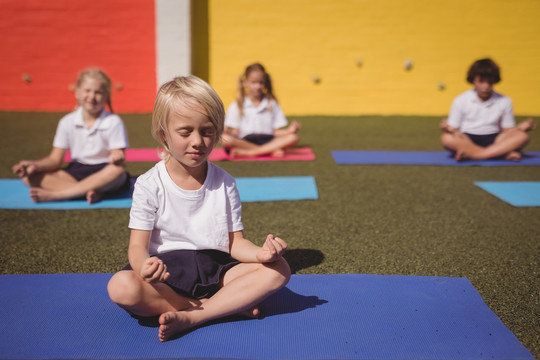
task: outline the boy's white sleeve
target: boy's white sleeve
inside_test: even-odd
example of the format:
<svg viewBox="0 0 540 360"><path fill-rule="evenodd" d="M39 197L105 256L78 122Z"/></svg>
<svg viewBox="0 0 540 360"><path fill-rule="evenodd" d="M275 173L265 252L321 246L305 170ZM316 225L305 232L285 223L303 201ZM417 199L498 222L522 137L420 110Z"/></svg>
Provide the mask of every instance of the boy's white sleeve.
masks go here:
<svg viewBox="0 0 540 360"><path fill-rule="evenodd" d="M510 128L512 128L516 126L515 118L514 117L512 100L510 98L506 98L507 101L504 107L501 122L501 128L505 129Z"/></svg>
<svg viewBox="0 0 540 360"><path fill-rule="evenodd" d="M463 118L462 113L462 106L459 98L457 98L453 101L450 112L447 118L447 124L453 128L458 129L460 129Z"/></svg>
<svg viewBox="0 0 540 360"><path fill-rule="evenodd" d="M156 191L149 185L150 181L142 181L143 179L139 178L135 184L134 188L132 204L130 214L129 228L140 230L153 230L157 211L157 200Z"/></svg>
<svg viewBox="0 0 540 360"><path fill-rule="evenodd" d="M274 102L272 106L273 118L273 129L278 129L287 126L288 122L279 104Z"/></svg>
<svg viewBox="0 0 540 360"><path fill-rule="evenodd" d="M241 218L241 202L235 179L231 176L226 176L224 180L227 193L227 199L228 203L227 212L228 224L229 232L239 231L244 229Z"/></svg>
<svg viewBox="0 0 540 360"><path fill-rule="evenodd" d="M234 103L231 103L227 110L225 118L225 126L231 128L238 129L240 126L239 110L238 106L236 102L232 102Z"/></svg>

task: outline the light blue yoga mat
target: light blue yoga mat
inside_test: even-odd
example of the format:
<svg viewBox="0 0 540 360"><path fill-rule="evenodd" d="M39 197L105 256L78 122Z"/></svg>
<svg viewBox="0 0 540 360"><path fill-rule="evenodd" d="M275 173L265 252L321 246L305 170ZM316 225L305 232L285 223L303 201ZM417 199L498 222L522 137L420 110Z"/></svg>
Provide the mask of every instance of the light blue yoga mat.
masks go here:
<svg viewBox="0 0 540 360"><path fill-rule="evenodd" d="M166 343L158 342L156 327L141 325L109 300L105 287L112 274L58 274L54 275L0 275L0 359L306 359L370 359L374 360L409 359L534 359L531 354L487 306L467 278L346 274L336 275L293 275L289 284L260 304L263 319L226 319L198 328Z"/></svg>
<svg viewBox="0 0 540 360"><path fill-rule="evenodd" d="M361 151L353 150L349 151L339 150L335 150L330 152L338 165L421 165L444 166L540 166L540 152L525 152L521 161L499 160L485 160L481 161L473 160L456 161L447 151Z"/></svg>
<svg viewBox="0 0 540 360"><path fill-rule="evenodd" d="M474 184L491 194L512 205L518 207L535 207L540 206L540 182L521 182L517 181L511 182L498 182L475 182Z"/></svg>
<svg viewBox="0 0 540 360"><path fill-rule="evenodd" d="M236 178L237 185L242 203L243 202L271 201L286 200L318 199L318 192L315 178L311 176L300 176L298 177L262 177Z"/></svg>
<svg viewBox="0 0 540 360"><path fill-rule="evenodd" d="M34 203L30 197L29 192L29 188L23 184L22 180L18 179L0 179L0 208L7 209L53 209L57 210L72 209L87 209L110 208L129 208L131 205L131 190L111 198L106 198L99 202L91 205L85 200L81 199L77 200L61 201L38 203Z"/></svg>
<svg viewBox="0 0 540 360"><path fill-rule="evenodd" d="M274 177L252 178L236 178L237 182L238 188L242 202L272 201L287 200L318 199L318 193L315 179L311 176L305 176L303 177ZM108 208L130 208L132 200L130 191L113 198L105 199L95 204L90 205L84 200L73 200L56 202L34 203L29 196L29 188L24 185L20 179L0 179L0 208L9 209L85 209Z"/></svg>

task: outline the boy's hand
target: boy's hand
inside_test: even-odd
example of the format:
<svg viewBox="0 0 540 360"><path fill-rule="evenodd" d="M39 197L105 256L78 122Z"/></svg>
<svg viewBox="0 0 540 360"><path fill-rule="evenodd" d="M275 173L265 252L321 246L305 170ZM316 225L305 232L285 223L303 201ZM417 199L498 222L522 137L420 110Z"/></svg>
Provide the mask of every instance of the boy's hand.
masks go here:
<svg viewBox="0 0 540 360"><path fill-rule="evenodd" d="M151 257L146 259L141 269L141 276L146 282L151 283L160 283L166 281L170 277L170 273L167 272L167 268L165 264L164 264L162 260L156 257Z"/></svg>
<svg viewBox="0 0 540 360"><path fill-rule="evenodd" d="M37 172L37 168L35 162L33 161L24 160L22 161L12 167L12 169L13 173L22 178L23 177L31 175Z"/></svg>
<svg viewBox="0 0 540 360"><path fill-rule="evenodd" d="M527 118L527 119L518 124L517 127L520 130L527 132L535 129L537 125L538 124L534 123L532 118Z"/></svg>
<svg viewBox="0 0 540 360"><path fill-rule="evenodd" d="M447 121L445 117L439 124L440 128L443 132L452 134L456 132L456 130L447 124Z"/></svg>
<svg viewBox="0 0 540 360"><path fill-rule="evenodd" d="M442 119L439 125L440 129L444 132L447 132L448 125L446 119Z"/></svg>
<svg viewBox="0 0 540 360"><path fill-rule="evenodd" d="M281 258L283 254L287 249L287 245L285 241L278 237L275 237L269 233L264 244L257 254L256 257L259 262L264 263L273 262Z"/></svg>

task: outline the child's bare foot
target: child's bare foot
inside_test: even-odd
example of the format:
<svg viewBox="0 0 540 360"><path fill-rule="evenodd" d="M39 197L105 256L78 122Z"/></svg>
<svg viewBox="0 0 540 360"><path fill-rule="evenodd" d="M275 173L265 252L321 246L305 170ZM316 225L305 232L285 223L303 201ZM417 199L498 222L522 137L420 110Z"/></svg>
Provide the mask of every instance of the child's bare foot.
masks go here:
<svg viewBox="0 0 540 360"><path fill-rule="evenodd" d="M468 137L464 134L459 133L454 136L458 142L458 143L455 155L455 159L458 161L467 160L482 160L486 158L484 153L485 148L483 148L471 142Z"/></svg>
<svg viewBox="0 0 540 360"><path fill-rule="evenodd" d="M467 160L467 158L465 152L462 150L458 150L455 152L455 156L454 156L456 161L460 161Z"/></svg>
<svg viewBox="0 0 540 360"><path fill-rule="evenodd" d="M255 155L252 151L248 149L236 148L232 148L230 152L230 156L234 158L234 157L245 156L249 157L251 156L255 156Z"/></svg>
<svg viewBox="0 0 540 360"><path fill-rule="evenodd" d="M285 150L281 149L280 149L273 151L271 155L274 157L284 157L285 155Z"/></svg>
<svg viewBox="0 0 540 360"><path fill-rule="evenodd" d="M534 123L532 118L528 118L517 125L517 127L518 129L526 132L529 131L533 130L536 128L536 124Z"/></svg>
<svg viewBox="0 0 540 360"><path fill-rule="evenodd" d="M94 190L91 190L86 193L86 199L89 204L93 204L98 202L102 200L103 196L103 193L98 192Z"/></svg>
<svg viewBox="0 0 540 360"><path fill-rule="evenodd" d="M50 201L61 200L62 198L57 194L59 193L47 190L37 187L33 187L31 188L30 189L30 196L33 201L37 203L42 202L46 202Z"/></svg>
<svg viewBox="0 0 540 360"><path fill-rule="evenodd" d="M471 146L465 145L464 145L457 149L455 155L455 159L458 161L469 160L473 160L473 159L477 160L479 159L476 149L477 151L476 146L471 144Z"/></svg>
<svg viewBox="0 0 540 360"><path fill-rule="evenodd" d="M169 312L162 314L159 318L159 323L160 325L158 334L159 340L163 342L168 340L175 335L181 332L191 328L195 326L190 320L185 311L180 311L176 312Z"/></svg>
<svg viewBox="0 0 540 360"><path fill-rule="evenodd" d="M505 156L505 160L519 161L522 159L522 155L520 152L514 151L512 151Z"/></svg>
<svg viewBox="0 0 540 360"><path fill-rule="evenodd" d="M240 316L253 319L258 318L260 314L260 311L258 307L256 306L254 307L246 310L239 313L237 314Z"/></svg>
<svg viewBox="0 0 540 360"><path fill-rule="evenodd" d="M172 338L173 336L198 325L189 317L189 310L187 311L168 312L163 314L159 317L159 323L160 325L158 333L159 340L163 342ZM240 312L236 315L252 319L258 318L260 314L260 310L256 305L252 308Z"/></svg>

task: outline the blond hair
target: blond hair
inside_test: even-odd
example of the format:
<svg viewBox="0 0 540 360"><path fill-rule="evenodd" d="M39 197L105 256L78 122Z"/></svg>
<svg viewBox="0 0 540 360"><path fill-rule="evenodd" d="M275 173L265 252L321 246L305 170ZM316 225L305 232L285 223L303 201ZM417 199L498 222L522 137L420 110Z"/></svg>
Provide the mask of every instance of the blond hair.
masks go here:
<svg viewBox="0 0 540 360"><path fill-rule="evenodd" d="M169 148L166 140L168 135L167 125L170 112L174 105L179 105L188 106L195 103L199 104L205 109L206 114L216 130L216 135L215 144L220 140L224 127L225 110L221 100L213 88L204 81L197 77L192 75L183 77L177 77L163 84L158 91L156 98L152 116L152 122L151 133L154 138L165 150L166 154L161 157L166 157L169 152Z"/></svg>
<svg viewBox="0 0 540 360"><path fill-rule="evenodd" d="M273 100L276 104L278 102L276 97L273 91L272 81L270 75L266 71L263 65L259 63L254 63L247 66L243 74L239 75L237 86L237 96L236 101L238 106L240 119L243 115L243 106L245 98L245 94L244 81L248 78L249 74L255 71L259 71L264 74L265 86L265 95L269 100ZM269 108L271 108L272 101L269 101Z"/></svg>
<svg viewBox="0 0 540 360"><path fill-rule="evenodd" d="M112 98L111 91L111 81L107 74L102 70L98 68L89 68L82 71L79 75L77 79L76 87L80 88L85 78L92 78L96 80L100 81L105 90L106 102L112 114L114 112L112 107L111 96Z"/></svg>

